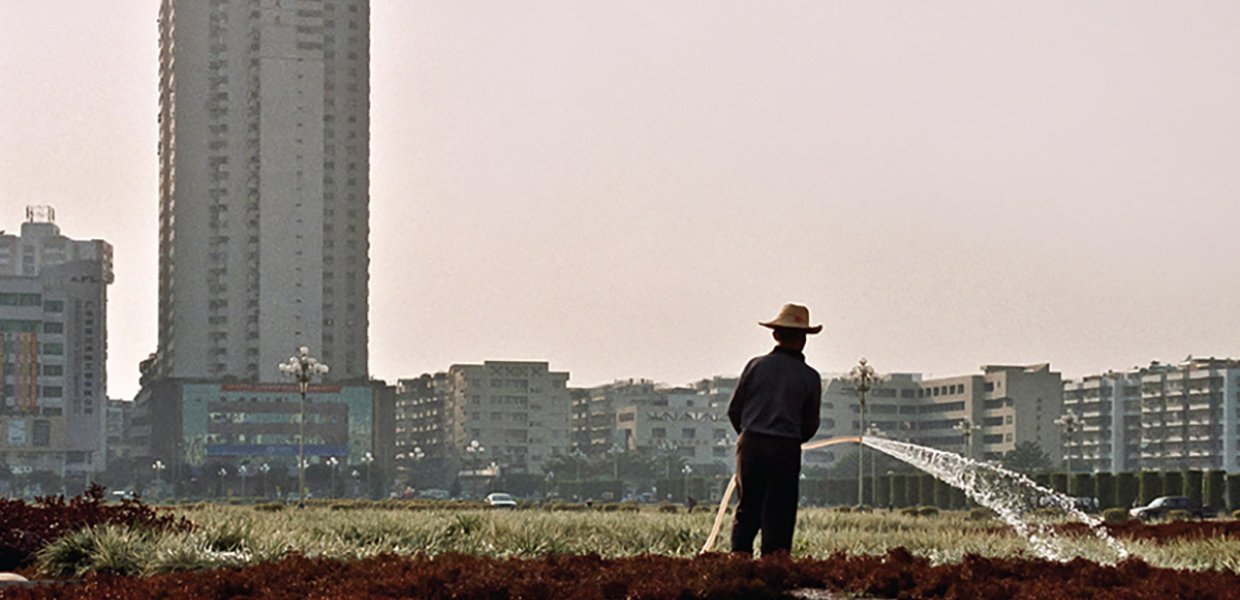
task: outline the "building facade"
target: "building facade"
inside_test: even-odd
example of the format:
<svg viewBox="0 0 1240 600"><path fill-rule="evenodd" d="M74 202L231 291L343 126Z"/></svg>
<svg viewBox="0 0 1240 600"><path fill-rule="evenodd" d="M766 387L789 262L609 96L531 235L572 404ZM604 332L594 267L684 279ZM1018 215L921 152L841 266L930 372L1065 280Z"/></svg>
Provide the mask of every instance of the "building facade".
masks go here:
<svg viewBox="0 0 1240 600"><path fill-rule="evenodd" d="M187 483L208 477L221 468L234 475L247 465L252 476L262 464L286 477L296 474L302 409L298 385L292 384L207 383L162 380L142 387L135 404L128 435L140 450L134 452L137 471L160 460L168 469L162 476L184 491ZM342 466L378 469L385 450L375 415L382 415L381 397L371 385L311 384L305 399L304 452L308 465L323 464L333 457Z"/></svg>
<svg viewBox="0 0 1240 600"><path fill-rule="evenodd" d="M451 393L446 399L444 428L446 445L458 458L462 471L475 473L494 462L498 468L517 473L541 473L546 463L557 455L569 452L571 447L571 401L567 386L570 373L551 371L547 362L503 361L486 361L480 365L453 365L448 371ZM487 451L472 455L466 449L475 441Z"/></svg>
<svg viewBox="0 0 1240 600"><path fill-rule="evenodd" d="M111 245L100 240L80 241L63 236L54 221L54 213L50 207L30 207L19 235L0 235L0 445L0 463L17 473L47 472L71 481L85 482L90 473L106 469L106 434L107 286L113 282Z"/></svg>
<svg viewBox="0 0 1240 600"><path fill-rule="evenodd" d="M305 345L332 368L327 381L362 382L367 378L369 169L369 0L162 0L160 11L160 231L158 348L150 368L159 380L279 382L278 364Z"/></svg>
<svg viewBox="0 0 1240 600"><path fill-rule="evenodd" d="M866 416L867 428L874 426L885 436L985 460L996 460L1022 442L1034 442L1057 464L1062 458L1062 433L1056 421L1062 414L1062 377L1046 364L1027 366L983 365L981 374L929 379L913 374L894 374L886 377L867 394ZM845 377L827 380L824 388L819 439L861 434L860 404L855 385ZM831 448L806 454L806 462L827 467L847 452Z"/></svg>
<svg viewBox="0 0 1240 600"><path fill-rule="evenodd" d="M1064 452L1083 470L1116 472L1145 470L1220 469L1235 473L1240 467L1240 359L1190 358L1178 364L1152 363L1146 367L1123 372L1110 372L1064 383L1064 405L1079 422L1073 434L1064 439Z"/></svg>

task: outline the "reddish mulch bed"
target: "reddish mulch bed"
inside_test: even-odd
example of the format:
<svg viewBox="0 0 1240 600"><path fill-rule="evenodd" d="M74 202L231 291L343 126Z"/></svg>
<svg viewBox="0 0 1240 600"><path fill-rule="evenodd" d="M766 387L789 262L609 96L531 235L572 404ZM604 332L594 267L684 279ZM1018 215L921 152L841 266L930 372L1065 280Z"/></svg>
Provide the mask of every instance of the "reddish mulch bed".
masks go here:
<svg viewBox="0 0 1240 600"><path fill-rule="evenodd" d="M433 559L386 556L348 562L298 557L238 570L220 570L136 578L93 576L81 582L48 587L0 589L0 599L73 598L109 600L161 598L218 599L242 597L257 599L318 598L530 599L696 599L786 598L792 590L810 588L902 599L1107 599L1240 598L1240 576L1225 571L1187 572L1154 568L1134 559L1109 568L1080 559L1065 563L1020 559L989 559L971 556L958 564L934 566L900 548L880 557L849 557L838 555L825 560L774 558L756 561L720 554L689 559L649 556L607 560L594 556L558 556L535 560L502 560L464 555L443 555Z"/></svg>

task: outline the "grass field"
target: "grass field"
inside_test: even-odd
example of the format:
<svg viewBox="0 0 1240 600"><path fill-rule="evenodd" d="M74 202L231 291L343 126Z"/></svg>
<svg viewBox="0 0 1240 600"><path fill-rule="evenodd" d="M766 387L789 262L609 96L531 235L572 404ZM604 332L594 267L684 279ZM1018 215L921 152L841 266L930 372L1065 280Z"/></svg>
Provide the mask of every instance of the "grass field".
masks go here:
<svg viewBox="0 0 1240 600"><path fill-rule="evenodd" d="M246 506L204 505L173 509L196 525L192 531L152 531L116 526L100 526L72 533L43 549L39 556L38 569L48 576L73 577L94 571L135 575L235 566L278 560L292 554L343 559L371 557L387 553L436 556L447 552L494 557L536 557L551 554L597 554L608 559L649 553L680 557L694 556L706 539L713 520L713 512L667 514L656 511L626 512L521 510L517 511L360 509L334 510L327 507L262 511ZM935 563L959 562L966 553L989 557L1031 557L1027 542L995 520L974 518L968 512L946 512L933 516L911 516L893 512L856 513L809 508L800 514L794 550L797 556L824 558L836 553L878 555L900 546ZM1159 567L1240 571L1240 540L1223 536L1204 539L1162 541L1124 541L1133 555ZM1068 541L1074 554L1103 562L1114 556L1093 536L1073 536ZM716 551L727 551L726 531Z"/></svg>

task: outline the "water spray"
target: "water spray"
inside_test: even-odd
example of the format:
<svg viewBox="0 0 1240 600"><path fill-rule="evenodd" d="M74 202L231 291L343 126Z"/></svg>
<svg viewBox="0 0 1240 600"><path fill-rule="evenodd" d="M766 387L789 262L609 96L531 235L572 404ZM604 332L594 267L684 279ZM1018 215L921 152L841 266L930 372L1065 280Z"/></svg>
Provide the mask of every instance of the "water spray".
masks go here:
<svg viewBox="0 0 1240 600"><path fill-rule="evenodd" d="M1076 520L1082 522L1122 560L1129 556L1129 551L1108 533L1100 520L1080 510L1072 498L1039 485L1023 475L989 463L981 462L952 453L909 443L871 436L843 436L802 444L802 451L814 450L842 443L855 443L873 448L909 464L962 491L975 502L994 511L1003 520L1028 539L1035 553L1045 559L1062 561L1072 557L1049 525L1031 522L1032 510L1049 506L1061 509ZM722 526L731 497L738 485L734 474L722 497L712 530L700 552L704 553L712 550Z"/></svg>

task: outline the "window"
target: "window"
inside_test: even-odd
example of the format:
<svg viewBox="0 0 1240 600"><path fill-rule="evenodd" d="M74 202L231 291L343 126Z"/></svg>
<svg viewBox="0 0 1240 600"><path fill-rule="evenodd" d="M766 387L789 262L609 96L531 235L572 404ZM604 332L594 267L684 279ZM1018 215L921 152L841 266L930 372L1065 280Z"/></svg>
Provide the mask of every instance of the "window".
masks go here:
<svg viewBox="0 0 1240 600"><path fill-rule="evenodd" d="M39 294L4 293L0 293L0 306L38 306L42 299Z"/></svg>
<svg viewBox="0 0 1240 600"><path fill-rule="evenodd" d="M696 430L693 428L682 428L682 439L696 439Z"/></svg>
<svg viewBox="0 0 1240 600"><path fill-rule="evenodd" d="M63 388L60 386L42 386L42 397L47 398L59 398L63 397Z"/></svg>
<svg viewBox="0 0 1240 600"><path fill-rule="evenodd" d="M43 308L45 312L52 313L62 313L64 310L64 301L48 300L43 302Z"/></svg>
<svg viewBox="0 0 1240 600"><path fill-rule="evenodd" d="M666 438L666 429L661 427L656 428L652 428L651 433L652 438Z"/></svg>
<svg viewBox="0 0 1240 600"><path fill-rule="evenodd" d="M50 334L60 334L64 332L64 327L62 322L43 322L43 333Z"/></svg>
<svg viewBox="0 0 1240 600"><path fill-rule="evenodd" d="M60 356L64 355L64 347L63 343L56 343L49 342L41 344L41 355Z"/></svg>
<svg viewBox="0 0 1240 600"><path fill-rule="evenodd" d="M45 420L35 420L33 424L33 445L36 447L50 447L50 437L51 429L50 422Z"/></svg>

